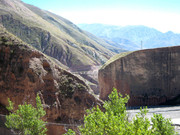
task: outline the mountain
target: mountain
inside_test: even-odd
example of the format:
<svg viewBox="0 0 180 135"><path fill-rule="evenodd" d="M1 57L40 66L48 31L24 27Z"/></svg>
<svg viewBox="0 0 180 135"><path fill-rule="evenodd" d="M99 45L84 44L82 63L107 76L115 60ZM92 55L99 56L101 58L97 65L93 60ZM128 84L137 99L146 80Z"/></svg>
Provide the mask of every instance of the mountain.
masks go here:
<svg viewBox="0 0 180 135"><path fill-rule="evenodd" d="M143 48L152 48L163 47L179 45L180 43L180 34L176 34L170 31L166 33L163 33L155 29L140 25L134 26L127 26L121 27L123 26L118 26L99 24L79 24L78 26L83 29L87 31L92 33L97 36L104 39L106 41L108 40L107 44L108 43L116 47L118 47L122 49L130 50L131 51L141 49L141 42Z"/></svg>
<svg viewBox="0 0 180 135"><path fill-rule="evenodd" d="M146 43L144 43L146 46L146 48L152 48L161 47L176 46L180 45L180 34L178 34L174 33L170 31L165 33L164 33L156 37L154 37L144 42Z"/></svg>
<svg viewBox="0 0 180 135"><path fill-rule="evenodd" d="M99 39L94 40L94 38L88 36L88 34L69 21L64 18L44 10L42 10L34 6L30 5L24 3L19 0L0 0L0 22L6 29L8 31L15 35L25 42L33 46L42 52L60 61L64 65L68 67L70 71L77 71L90 70L92 66L100 65L109 59L115 53L106 48L106 46L112 46L107 43L103 41L97 40Z"/></svg>
<svg viewBox="0 0 180 135"><path fill-rule="evenodd" d="M14 108L17 108L19 104L23 104L26 102L33 105L35 108L36 104L36 95L39 94L42 103L45 111L46 111L46 116L42 119L48 122L47 125L48 130L47 135L57 135L64 134L66 125L65 124L70 124L74 123L78 124L82 124L86 112L85 110L97 105L101 105L102 103L99 99L95 97L90 88L86 85L84 81L80 79L76 76L69 72L63 69L48 56L39 51L33 47L27 44L8 32L0 25L0 114L10 114L6 107L8 104L8 98L10 98L13 103ZM0 116L0 134L6 135L5 129L7 129ZM63 125L57 126L59 122Z"/></svg>
<svg viewBox="0 0 180 135"><path fill-rule="evenodd" d="M120 26L109 25L103 24L98 24L94 23L96 24L80 24L76 25L83 29L89 32L94 34L95 35L99 37L112 37L110 36L114 34L112 33L116 30L120 29L122 27Z"/></svg>

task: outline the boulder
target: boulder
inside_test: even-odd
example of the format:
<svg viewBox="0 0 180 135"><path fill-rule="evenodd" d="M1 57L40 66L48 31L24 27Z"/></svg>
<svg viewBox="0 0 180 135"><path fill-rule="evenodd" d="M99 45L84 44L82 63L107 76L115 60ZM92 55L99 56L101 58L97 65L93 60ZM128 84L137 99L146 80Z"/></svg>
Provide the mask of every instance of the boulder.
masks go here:
<svg viewBox="0 0 180 135"><path fill-rule="evenodd" d="M100 94L100 98L104 100L108 99L108 95L112 92L113 87L117 89L123 95L127 94L131 97L128 103L128 106L142 106L149 105L147 106L162 105L173 105L180 104L180 82L179 84L180 76L180 46L175 46L177 47L172 47L152 49L142 50L133 52L123 53L116 56L111 59L104 65L102 67L99 71L99 75Z"/></svg>

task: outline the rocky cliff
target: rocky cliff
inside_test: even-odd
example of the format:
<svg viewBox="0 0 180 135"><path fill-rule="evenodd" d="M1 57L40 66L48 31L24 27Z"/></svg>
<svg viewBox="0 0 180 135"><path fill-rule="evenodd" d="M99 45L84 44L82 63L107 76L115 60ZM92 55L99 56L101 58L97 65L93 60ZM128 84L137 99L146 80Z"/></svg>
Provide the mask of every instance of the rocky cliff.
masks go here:
<svg viewBox="0 0 180 135"><path fill-rule="evenodd" d="M49 122L72 123L81 123L86 109L90 108L95 105L99 103L99 100L95 98L86 84L81 80L77 77L66 71L62 69L49 58L42 53L31 47L27 45L22 44L12 39L1 34L0 37L0 109L0 114L6 114L8 113L5 107L8 105L8 97L15 103L15 108L19 104L26 102L30 103L34 105L35 101L36 94L39 93L47 114L45 119Z"/></svg>
<svg viewBox="0 0 180 135"><path fill-rule="evenodd" d="M130 95L130 99L127 106L157 105L166 104L168 105L173 104L180 104L180 82L179 84L180 76L180 46L176 47L160 48L154 49L142 50L134 52L128 53L123 53L118 55L114 57L103 66L99 71L100 96L100 98L104 100L108 98L108 96L111 92L113 87L117 88L120 93L124 95L126 94Z"/></svg>

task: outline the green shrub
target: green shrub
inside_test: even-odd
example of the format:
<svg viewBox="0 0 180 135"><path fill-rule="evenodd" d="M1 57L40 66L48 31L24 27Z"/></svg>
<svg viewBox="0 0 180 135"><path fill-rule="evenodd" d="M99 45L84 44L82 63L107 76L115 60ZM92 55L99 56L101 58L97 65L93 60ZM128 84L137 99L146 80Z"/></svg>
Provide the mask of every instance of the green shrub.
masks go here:
<svg viewBox="0 0 180 135"><path fill-rule="evenodd" d="M161 115L163 114L154 114L152 118L151 117L152 124L153 122L152 129L153 134L158 135L173 135L175 134L174 127L170 125L172 125L172 123L170 119L166 119Z"/></svg>
<svg viewBox="0 0 180 135"><path fill-rule="evenodd" d="M17 132L18 134L23 135L45 135L45 134L47 130L45 126L46 122L45 122L41 119L46 113L43 109L43 107L41 103L40 97L37 94L36 101L36 108L34 107L30 104L25 103L24 105L19 105L17 110L13 111L13 102L8 99L9 103L9 106L6 108L13 113L11 113L8 115L6 117L6 122L5 124L7 128L10 128Z"/></svg>
<svg viewBox="0 0 180 135"><path fill-rule="evenodd" d="M173 135L177 134L175 131L173 126L171 126L171 122L170 119L166 119L162 117L163 116L159 114L155 114L151 119L151 120L153 124L151 125L149 119L145 117L147 113L148 112L147 107L144 109L140 108L140 113L138 113L129 123L128 118L128 116L126 110L126 103L128 102L129 96L127 96L123 98L121 94L118 94L117 90L113 89L112 93L109 96L109 101L105 101L104 104L103 109L104 107L105 111L101 111L101 110L97 105L97 107L90 110L87 110L87 115L84 116L84 125L79 127L79 132L80 130L81 135ZM73 135L76 133L71 130L71 132L68 132L68 135Z"/></svg>

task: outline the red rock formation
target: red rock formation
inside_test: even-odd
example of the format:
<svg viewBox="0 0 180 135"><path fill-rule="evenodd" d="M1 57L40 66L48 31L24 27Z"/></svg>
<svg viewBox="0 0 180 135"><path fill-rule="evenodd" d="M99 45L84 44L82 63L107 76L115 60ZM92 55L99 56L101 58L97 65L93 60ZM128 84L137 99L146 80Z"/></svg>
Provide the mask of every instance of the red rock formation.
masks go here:
<svg viewBox="0 0 180 135"><path fill-rule="evenodd" d="M9 45L9 41L0 41L0 106L2 115L7 113L5 108L8 104L8 98L10 98L15 104L16 109L18 105L27 102L35 105L35 98L38 92L40 95L41 99L45 107L47 114L45 119L49 122L71 123L81 123L86 109L90 108L101 102L91 94L90 89L86 86L84 82L77 77L66 71L62 69L57 65L53 62L46 56L40 52L26 45L19 45L15 44Z"/></svg>
<svg viewBox="0 0 180 135"><path fill-rule="evenodd" d="M130 99L128 103L129 106L157 105L164 104L180 104L179 100L180 96L180 82L179 84L180 76L180 47L178 46L176 47L161 48L144 50L133 52L123 57L119 58L107 65L102 67L99 71L100 96L100 98L104 100L108 98L108 96L111 92L113 87L118 89L118 91L124 95L129 93Z"/></svg>

